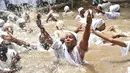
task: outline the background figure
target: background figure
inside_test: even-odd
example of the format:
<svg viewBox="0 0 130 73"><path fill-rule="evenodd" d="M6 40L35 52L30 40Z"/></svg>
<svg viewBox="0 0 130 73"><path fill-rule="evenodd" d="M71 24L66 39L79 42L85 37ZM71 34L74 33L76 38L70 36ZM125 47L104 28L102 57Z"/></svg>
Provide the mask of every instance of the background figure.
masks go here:
<svg viewBox="0 0 130 73"><path fill-rule="evenodd" d="M99 4L101 4L101 0L92 0L92 4L96 6Z"/></svg>

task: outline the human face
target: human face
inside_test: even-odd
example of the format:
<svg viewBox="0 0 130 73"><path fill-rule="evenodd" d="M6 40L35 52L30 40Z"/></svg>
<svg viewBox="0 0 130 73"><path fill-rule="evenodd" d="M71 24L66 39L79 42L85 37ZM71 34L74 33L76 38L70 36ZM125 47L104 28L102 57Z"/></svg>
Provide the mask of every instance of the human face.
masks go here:
<svg viewBox="0 0 130 73"><path fill-rule="evenodd" d="M99 28L97 29L100 31L101 31L105 30L106 26L105 23Z"/></svg>
<svg viewBox="0 0 130 73"><path fill-rule="evenodd" d="M67 33L65 39L65 43L69 50L70 48L72 50L74 47L74 45L75 47L77 42L74 35L70 33Z"/></svg>

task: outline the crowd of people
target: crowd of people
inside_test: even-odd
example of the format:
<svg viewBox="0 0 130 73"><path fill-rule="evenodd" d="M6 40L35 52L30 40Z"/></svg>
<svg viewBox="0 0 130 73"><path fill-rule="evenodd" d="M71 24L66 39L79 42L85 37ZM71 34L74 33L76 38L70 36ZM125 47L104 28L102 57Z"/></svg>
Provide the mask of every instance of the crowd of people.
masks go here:
<svg viewBox="0 0 130 73"><path fill-rule="evenodd" d="M71 31L64 28L65 25L63 21L59 19L61 17L60 16L56 10L56 9L50 6L50 11L47 15L47 17L43 24L42 17L43 16L39 13L37 13L36 25L40 30L40 34L38 38L39 38L38 44L27 43L21 39L16 38L13 36L14 28L15 27L21 28L19 29L23 31L26 26L26 22L27 23L31 22L29 20L30 16L26 13L21 14L21 17L14 15L16 14L11 14L7 16L8 20L6 22L2 19L0 19L0 73L8 73L15 71L18 66L18 64L17 64L20 60L21 58L16 50L20 48L15 48L15 47L14 43L20 46L22 46L28 49L43 51L51 49L54 50L56 56L58 60L65 60L72 65L77 66L84 64L87 64L88 62L84 60L85 54L89 49L90 43L93 43L97 45L102 45L109 42L122 47L121 51L123 56L125 56L127 55L130 48L130 42L128 41L121 41L114 38L124 37L125 35L120 34L114 35L111 37L106 36L102 31L107 27L105 24L105 20L95 18L95 15L101 15L105 16L109 19L113 19L113 20L119 17L120 15L120 5L118 4L113 4L109 2L107 2L100 4L96 4L92 6L91 5L88 9L81 7L77 9L78 13L78 14L75 18L75 20L79 22L79 25L75 30ZM47 23L51 20L55 22L56 22L55 28L58 30L54 31L54 36L51 36L43 25ZM64 12L65 11L63 15L67 15L71 10L70 10L69 6L65 6L64 8ZM84 31L83 32L81 39L81 40L78 39L78 35L77 35L80 30Z"/></svg>

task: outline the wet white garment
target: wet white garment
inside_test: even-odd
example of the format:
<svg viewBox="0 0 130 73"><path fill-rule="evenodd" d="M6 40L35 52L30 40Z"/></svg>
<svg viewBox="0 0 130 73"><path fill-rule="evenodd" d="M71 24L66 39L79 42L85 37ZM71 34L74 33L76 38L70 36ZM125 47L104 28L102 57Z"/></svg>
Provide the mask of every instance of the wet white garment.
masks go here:
<svg viewBox="0 0 130 73"><path fill-rule="evenodd" d="M59 40L55 42L54 43L52 47L54 50L57 58L60 59L65 59L72 65L79 66L77 65L82 64L82 62L79 51L77 50L79 49L76 45L74 48L72 52L71 51L71 55L68 51L68 49L65 44L66 43L63 43Z"/></svg>
<svg viewBox="0 0 130 73"><path fill-rule="evenodd" d="M98 4L100 5L97 5L101 7L103 11L108 11L110 6L111 6L111 3L109 1L108 3Z"/></svg>
<svg viewBox="0 0 130 73"><path fill-rule="evenodd" d="M91 32L89 39L89 43L93 43L97 45L101 45L104 44L104 39L103 39L96 35L92 33ZM100 33L102 32L99 31L95 31Z"/></svg>
<svg viewBox="0 0 130 73"><path fill-rule="evenodd" d="M84 16L84 18L79 15L77 15L75 19L79 21L79 23L84 24L82 25L86 26L86 18Z"/></svg>
<svg viewBox="0 0 130 73"><path fill-rule="evenodd" d="M5 1L4 0L0 0L0 10L6 10L7 9L5 3Z"/></svg>
<svg viewBox="0 0 130 73"><path fill-rule="evenodd" d="M127 46L128 47L123 47L121 48L122 56L126 56L130 50L130 41L126 41L124 42Z"/></svg>
<svg viewBox="0 0 130 73"><path fill-rule="evenodd" d="M109 8L110 12L116 12L120 10L120 5L118 4L114 4L116 5L111 5Z"/></svg>
<svg viewBox="0 0 130 73"><path fill-rule="evenodd" d="M0 69L5 71L10 70L11 66L12 60L16 55L17 54L15 50L11 49L8 49L6 56L7 56L7 60L8 61L4 62L0 60Z"/></svg>
<svg viewBox="0 0 130 73"><path fill-rule="evenodd" d="M56 40L63 37L64 35L65 37L65 33L64 30L57 30L54 32L54 36L53 40Z"/></svg>
<svg viewBox="0 0 130 73"><path fill-rule="evenodd" d="M93 19L92 22L92 26L90 26L94 29L99 28L104 24L105 24L105 21L102 19Z"/></svg>
<svg viewBox="0 0 130 73"><path fill-rule="evenodd" d="M110 19L115 19L120 16L120 13L118 12L105 12L105 16L106 16Z"/></svg>

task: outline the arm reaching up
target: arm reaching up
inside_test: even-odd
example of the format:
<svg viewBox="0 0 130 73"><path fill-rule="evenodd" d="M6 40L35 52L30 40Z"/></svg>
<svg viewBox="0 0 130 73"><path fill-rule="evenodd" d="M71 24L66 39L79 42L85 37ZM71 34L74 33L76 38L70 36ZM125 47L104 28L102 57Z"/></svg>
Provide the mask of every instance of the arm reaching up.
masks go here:
<svg viewBox="0 0 130 73"><path fill-rule="evenodd" d="M83 34L83 36L81 40L79 45L80 47L80 49L84 50L82 51L87 51L88 49L88 42L90 34L90 28L92 21L92 14L91 16L90 12L88 12L87 21L87 25L85 26L85 30Z"/></svg>

